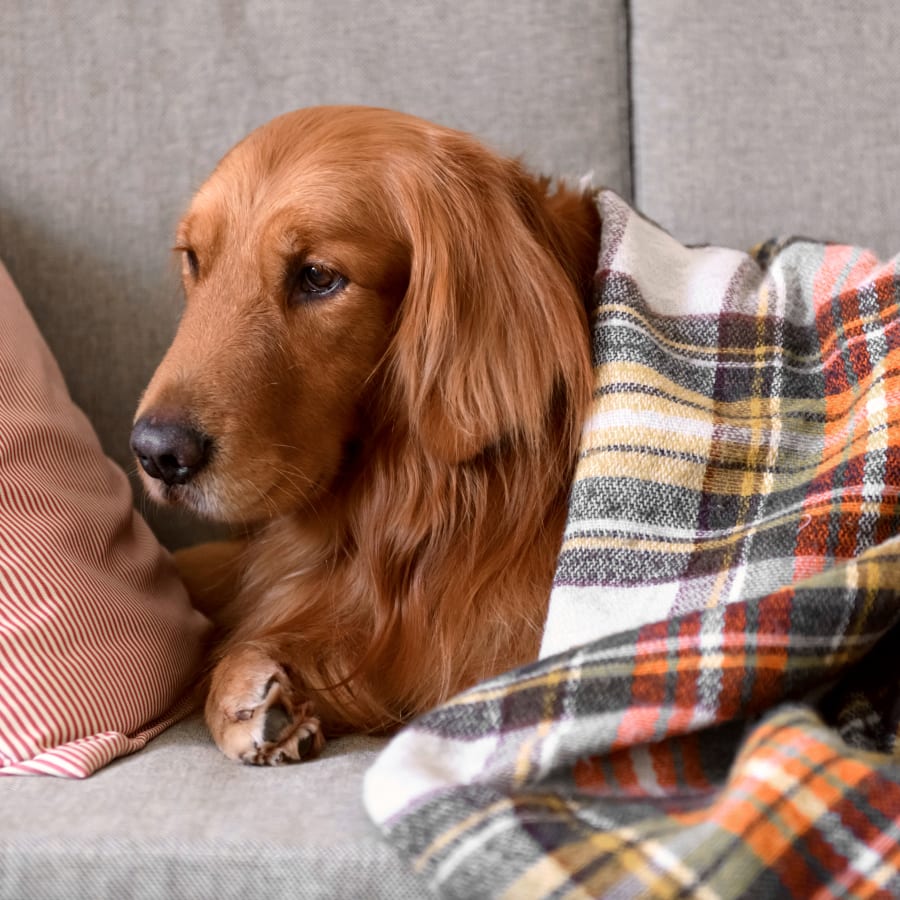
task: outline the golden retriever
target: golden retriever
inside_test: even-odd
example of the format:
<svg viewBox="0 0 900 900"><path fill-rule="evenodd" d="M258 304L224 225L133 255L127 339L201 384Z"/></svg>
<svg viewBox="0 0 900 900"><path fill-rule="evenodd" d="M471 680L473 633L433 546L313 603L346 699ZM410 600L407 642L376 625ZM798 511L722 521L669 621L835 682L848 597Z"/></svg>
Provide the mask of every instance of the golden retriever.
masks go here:
<svg viewBox="0 0 900 900"><path fill-rule="evenodd" d="M315 755L327 736L350 731L383 732L481 679L536 657L566 513L566 502L591 389L588 308L601 226L592 192L551 185L468 136L394 111L327 106L287 114L258 129L227 154L194 198L176 233L187 303L176 337L142 396L131 441L151 497L236 526L236 540L202 545L178 553L178 565L195 601L219 626L206 705L206 719L216 743L231 759L274 765Z"/></svg>

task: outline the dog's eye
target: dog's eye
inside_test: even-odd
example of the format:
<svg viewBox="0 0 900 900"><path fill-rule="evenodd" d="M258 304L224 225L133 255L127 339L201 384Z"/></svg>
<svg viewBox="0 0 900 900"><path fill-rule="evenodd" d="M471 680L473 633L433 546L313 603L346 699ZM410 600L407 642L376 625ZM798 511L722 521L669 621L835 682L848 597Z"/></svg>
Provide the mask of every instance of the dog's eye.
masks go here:
<svg viewBox="0 0 900 900"><path fill-rule="evenodd" d="M322 298L337 293L346 285L347 279L334 269L320 264L308 264L301 267L297 272L293 282L291 293L293 301L298 302Z"/></svg>
<svg viewBox="0 0 900 900"><path fill-rule="evenodd" d="M187 273L192 279L196 279L199 275L199 261L196 252L189 248L183 249L183 255L184 267Z"/></svg>

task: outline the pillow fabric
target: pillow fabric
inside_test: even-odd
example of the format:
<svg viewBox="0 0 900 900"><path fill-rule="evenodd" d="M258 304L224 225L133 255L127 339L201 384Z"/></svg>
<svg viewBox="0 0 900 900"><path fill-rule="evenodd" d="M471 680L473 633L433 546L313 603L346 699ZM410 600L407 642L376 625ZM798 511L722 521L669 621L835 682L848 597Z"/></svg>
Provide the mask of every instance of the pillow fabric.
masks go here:
<svg viewBox="0 0 900 900"><path fill-rule="evenodd" d="M40 773L81 779L116 757L137 750L177 718L175 705L196 670L208 623L192 607L169 556L134 510L131 489L125 474L104 454L91 425L69 397L62 374L5 269L0 264L0 775Z"/></svg>

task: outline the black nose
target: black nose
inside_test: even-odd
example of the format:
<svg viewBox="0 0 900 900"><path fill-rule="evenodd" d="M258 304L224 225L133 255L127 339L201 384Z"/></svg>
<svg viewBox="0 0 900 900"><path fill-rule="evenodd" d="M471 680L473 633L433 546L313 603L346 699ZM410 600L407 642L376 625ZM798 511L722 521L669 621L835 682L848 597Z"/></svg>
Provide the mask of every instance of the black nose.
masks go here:
<svg viewBox="0 0 900 900"><path fill-rule="evenodd" d="M137 421L133 428L131 436L131 447L143 469L150 477L161 480L167 485L184 484L197 475L208 462L212 443L209 437L193 426L182 420L148 414Z"/></svg>

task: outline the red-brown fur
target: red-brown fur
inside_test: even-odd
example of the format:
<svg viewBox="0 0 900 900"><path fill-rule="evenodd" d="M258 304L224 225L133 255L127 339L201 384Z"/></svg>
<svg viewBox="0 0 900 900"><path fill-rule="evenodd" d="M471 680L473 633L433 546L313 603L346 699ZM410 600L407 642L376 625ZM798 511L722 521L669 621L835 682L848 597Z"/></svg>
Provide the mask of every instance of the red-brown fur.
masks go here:
<svg viewBox="0 0 900 900"><path fill-rule="evenodd" d="M385 730L484 677L535 657L566 513L566 499L591 384L585 301L596 261L599 224L592 197L530 176L517 162L498 157L469 136L399 114L361 108L317 108L282 116L252 134L228 154L198 193L178 230L178 247L197 254L199 276L185 270L186 309L177 336L144 395L137 418L159 411L187 417L214 440L211 464L188 484L168 486L146 478L151 495L241 527L235 544L203 546L179 553L179 565L195 598L223 626L206 711L212 734L228 754L245 760L240 711L273 670L284 676L281 701L292 714L319 718L326 733ZM285 289L286 260L299 257L329 265L350 279L338 297L292 306Z"/></svg>

